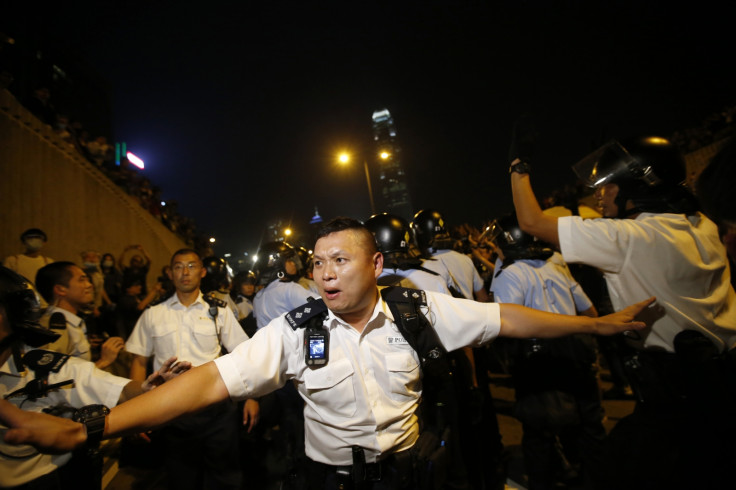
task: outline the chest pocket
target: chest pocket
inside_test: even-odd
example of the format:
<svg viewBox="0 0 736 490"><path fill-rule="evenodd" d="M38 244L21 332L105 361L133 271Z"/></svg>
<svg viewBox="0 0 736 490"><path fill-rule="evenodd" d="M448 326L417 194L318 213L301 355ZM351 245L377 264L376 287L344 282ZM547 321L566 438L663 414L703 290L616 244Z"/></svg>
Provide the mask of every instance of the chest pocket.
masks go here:
<svg viewBox="0 0 736 490"><path fill-rule="evenodd" d="M156 354L166 358L171 355L176 355L177 341L176 337L177 325L173 323L165 323L156 325L152 332L153 350Z"/></svg>
<svg viewBox="0 0 736 490"><path fill-rule="evenodd" d="M304 385L307 392L307 397L312 401L311 406L324 418L328 420L335 417L352 417L356 411L356 401L354 384L354 369L347 359L331 360L326 366L315 370L307 369L304 374Z"/></svg>
<svg viewBox="0 0 736 490"><path fill-rule="evenodd" d="M196 320L193 325L193 340L203 352L212 353L219 351L220 347L218 336L220 325L216 326L214 321L208 317L203 317Z"/></svg>
<svg viewBox="0 0 736 490"><path fill-rule="evenodd" d="M419 366L411 351L386 354L385 358L387 370L389 375L391 398L399 402L405 402L409 400L418 398L419 378Z"/></svg>

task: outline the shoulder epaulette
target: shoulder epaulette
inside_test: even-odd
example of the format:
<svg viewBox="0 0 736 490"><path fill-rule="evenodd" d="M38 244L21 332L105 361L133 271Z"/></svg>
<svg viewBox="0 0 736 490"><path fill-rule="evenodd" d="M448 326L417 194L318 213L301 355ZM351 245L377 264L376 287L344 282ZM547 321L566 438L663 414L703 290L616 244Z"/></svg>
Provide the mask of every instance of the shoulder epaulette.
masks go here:
<svg viewBox="0 0 736 490"><path fill-rule="evenodd" d="M381 289L381 295L385 302L413 303L416 302L423 306L427 306L426 291L396 286L390 286L385 288Z"/></svg>
<svg viewBox="0 0 736 490"><path fill-rule="evenodd" d="M30 351L23 356L23 364L35 372L39 376L45 373L49 373L51 372L58 373L61 368L68 360L71 356L57 352L38 349Z"/></svg>
<svg viewBox="0 0 736 490"><path fill-rule="evenodd" d="M321 298L317 300L312 300L294 309L284 316L293 330L306 327L309 320L321 314L326 314L327 310L327 306Z"/></svg>

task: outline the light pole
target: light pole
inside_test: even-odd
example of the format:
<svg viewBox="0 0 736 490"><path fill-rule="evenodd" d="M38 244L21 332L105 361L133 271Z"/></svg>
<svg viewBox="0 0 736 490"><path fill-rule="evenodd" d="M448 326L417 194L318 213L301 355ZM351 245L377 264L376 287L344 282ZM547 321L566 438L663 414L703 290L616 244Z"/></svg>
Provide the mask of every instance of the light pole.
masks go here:
<svg viewBox="0 0 736 490"><path fill-rule="evenodd" d="M363 157L363 162L367 185L370 202L371 210L371 215L375 215L376 213L372 189L370 174L368 165L367 160ZM345 165L349 163L351 158L350 153L344 152L338 156L338 160L341 164ZM386 152L381 152L379 156L381 159L385 160L389 158L390 154Z"/></svg>

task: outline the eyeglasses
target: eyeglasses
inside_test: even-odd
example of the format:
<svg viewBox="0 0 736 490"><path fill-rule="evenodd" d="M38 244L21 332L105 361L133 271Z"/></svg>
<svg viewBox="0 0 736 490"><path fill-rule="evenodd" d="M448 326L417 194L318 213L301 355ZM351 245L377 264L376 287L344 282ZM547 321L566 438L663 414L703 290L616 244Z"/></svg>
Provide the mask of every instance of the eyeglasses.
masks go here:
<svg viewBox="0 0 736 490"><path fill-rule="evenodd" d="M189 262L191 263L184 264L178 263L173 266L172 269L173 272L182 272L185 268L191 271L199 269L201 266L199 263L195 262Z"/></svg>

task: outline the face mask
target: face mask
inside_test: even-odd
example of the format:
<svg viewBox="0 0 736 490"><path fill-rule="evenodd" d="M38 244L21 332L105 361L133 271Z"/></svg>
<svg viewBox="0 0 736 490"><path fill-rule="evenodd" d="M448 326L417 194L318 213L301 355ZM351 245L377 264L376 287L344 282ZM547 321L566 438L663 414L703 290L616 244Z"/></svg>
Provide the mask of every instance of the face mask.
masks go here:
<svg viewBox="0 0 736 490"><path fill-rule="evenodd" d="M39 250L43 247L44 242L42 238L29 238L25 240L26 247L27 247L29 251L35 252Z"/></svg>
<svg viewBox="0 0 736 490"><path fill-rule="evenodd" d="M84 268L97 268L99 264L96 262L83 262Z"/></svg>
<svg viewBox="0 0 736 490"><path fill-rule="evenodd" d="M102 263L102 264L105 268L109 268L113 267L114 263L113 261L107 260Z"/></svg>

